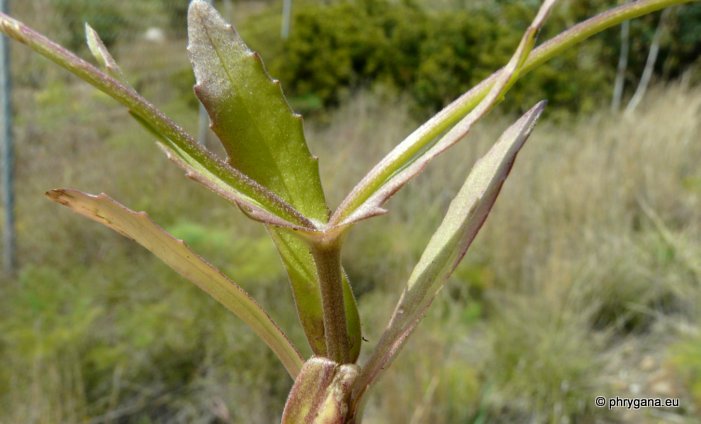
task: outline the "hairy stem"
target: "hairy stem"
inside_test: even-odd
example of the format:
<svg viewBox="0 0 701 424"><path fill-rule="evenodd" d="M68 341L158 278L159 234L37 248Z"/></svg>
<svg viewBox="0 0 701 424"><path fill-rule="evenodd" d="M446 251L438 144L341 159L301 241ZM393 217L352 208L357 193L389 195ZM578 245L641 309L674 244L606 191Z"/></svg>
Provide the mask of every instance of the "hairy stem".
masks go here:
<svg viewBox="0 0 701 424"><path fill-rule="evenodd" d="M395 149L371 170L341 204L330 220L336 225L346 218L382 186L384 182L411 160L423 149L441 134L450 128L477 106L490 90L501 70L499 70L462 95L418 128L398 145ZM641 0L609 10L576 25L549 40L533 50L515 78L514 82L530 71L594 35L623 22L675 5L687 3L695 0Z"/></svg>
<svg viewBox="0 0 701 424"><path fill-rule="evenodd" d="M330 243L312 243L312 254L318 271L323 311L323 319L325 331L325 338L327 349L327 354L330 359L340 364L344 364L350 362L350 347L348 336L344 305L341 262L340 255L340 242L336 240Z"/></svg>

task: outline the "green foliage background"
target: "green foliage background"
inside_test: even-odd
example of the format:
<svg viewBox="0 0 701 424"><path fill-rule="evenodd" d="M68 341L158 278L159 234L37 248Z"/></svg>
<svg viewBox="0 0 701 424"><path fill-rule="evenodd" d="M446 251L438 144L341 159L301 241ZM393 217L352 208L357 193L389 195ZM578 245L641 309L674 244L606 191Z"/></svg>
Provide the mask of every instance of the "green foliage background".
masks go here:
<svg viewBox="0 0 701 424"><path fill-rule="evenodd" d="M296 2L289 40L281 41L278 36L279 15L270 20L263 16L242 23L241 30L251 46L262 52L273 75L283 81L285 89L295 98L299 107L306 110L337 104L356 88L380 84L411 95L419 111L425 113L437 110L503 65L508 59L537 8L537 3L518 1L471 2L463 7L437 8L429 2L376 0L329 2ZM524 84L518 84L510 95L513 100L506 106L518 109L545 97L556 107L574 112L589 112L608 102L618 58L618 29L606 32L536 70ZM698 59L701 36L701 5L689 5L677 11L666 25L669 29L657 66L664 79L677 77ZM564 2L549 21L540 40L549 38L565 28L615 4L609 1ZM636 83L643 66L656 20L654 16L633 22L631 33L631 58L628 76L629 86Z"/></svg>
<svg viewBox="0 0 701 424"><path fill-rule="evenodd" d="M414 102L414 112L422 116L437 110L506 63L537 7L537 2L510 0L478 2L438 2L415 0L356 0L316 1L298 0L293 2L292 29L289 39L280 39L280 5L275 2L237 2L233 9L249 4L268 4L237 24L249 44L262 54L272 75L281 80L295 107L302 112L315 112L337 104L356 90L378 85L409 95ZM562 112L589 112L609 102L620 46L618 28L607 31L541 67L530 76L527 84L518 84L511 93L514 100L505 106L518 109L545 97ZM173 36L184 37L187 1L148 0L144 2L60 0L54 5L63 25L56 28L61 40L73 49L83 49L82 24L88 22L97 29L109 47L119 38L127 43L147 27L160 26ZM666 29L655 72L663 81L677 78L690 68L698 69L701 44L701 5L693 4L676 8L665 24ZM629 65L625 80L631 93L644 66L651 39L659 18L658 14L636 20L631 24ZM547 39L568 27L618 3L610 0L562 1L548 23L540 40ZM189 98L193 80L189 69L185 68L172 79ZM146 23L143 16L154 17ZM698 70L691 76L698 79ZM224 2L214 2L221 8Z"/></svg>

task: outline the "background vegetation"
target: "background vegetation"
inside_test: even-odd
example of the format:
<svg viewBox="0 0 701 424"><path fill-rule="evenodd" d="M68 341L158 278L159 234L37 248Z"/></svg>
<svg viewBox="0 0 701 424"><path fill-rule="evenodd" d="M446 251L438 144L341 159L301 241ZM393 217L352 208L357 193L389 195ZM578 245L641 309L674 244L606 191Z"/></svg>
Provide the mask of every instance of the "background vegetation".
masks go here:
<svg viewBox="0 0 701 424"><path fill-rule="evenodd" d="M401 287L469 167L506 126L515 110L528 107L532 99L550 97L551 109L569 111L541 124L532 136L481 235L397 363L372 396L366 414L369 423L600 422L693 422L701 411L701 199L701 90L695 86L700 27L688 24L700 14L696 5L674 15L657 69L658 85L632 117L607 110L617 55L617 32L612 31L535 74L514 92L496 115L389 204L392 213L362 226L349 238L345 261L361 305L367 351L376 342ZM291 382L264 345L224 310L133 243L46 201L40 194L54 186L108 193L136 210L144 210L223 269L268 308L294 340L303 345L283 270L265 234L229 205L183 178L120 107L18 46L13 46L15 88L20 274L0 281L0 423L151 423L276 422ZM304 110L315 111L305 123L312 149L320 158L325 187L333 206L380 156L418 125L420 118L498 67L515 43L532 5L512 2L485 2L464 12L460 1L420 2L296 2L291 39L280 42L278 3L234 2L231 16ZM183 8L164 8L165 2L102 2L33 0L16 4L15 15L78 49L76 32L87 18L106 34L130 79L168 113L194 132L197 124L181 26ZM595 396L680 397L680 409L610 410L593 407ZM656 19L634 23L632 31L643 34L631 52L627 97L637 81ZM547 29L550 33L605 6L603 2L564 2ZM141 34L154 25L165 29L165 40L147 43Z"/></svg>

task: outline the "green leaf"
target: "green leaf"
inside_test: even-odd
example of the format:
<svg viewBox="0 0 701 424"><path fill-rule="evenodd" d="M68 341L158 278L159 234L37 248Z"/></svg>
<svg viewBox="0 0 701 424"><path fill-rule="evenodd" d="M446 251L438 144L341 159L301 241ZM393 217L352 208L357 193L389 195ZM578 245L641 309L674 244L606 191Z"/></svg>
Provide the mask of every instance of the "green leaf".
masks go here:
<svg viewBox="0 0 701 424"><path fill-rule="evenodd" d="M506 130L484 157L477 161L457 196L453 199L442 223L432 237L412 273L407 284L407 294L411 293L412 300L407 306L425 304L437 293L438 289L455 269L479 230L496 200L498 194L514 163L516 156L532 131L545 106L545 101L537 104Z"/></svg>
<svg viewBox="0 0 701 424"><path fill-rule="evenodd" d="M310 154L304 137L301 117L293 113L282 92L279 82L269 77L259 56L248 48L233 27L225 22L212 6L203 1L193 1L190 6L188 16L189 53L197 81L195 92L209 113L212 128L221 141L228 155L228 160L231 165L263 186L271 190L306 216L320 223L326 223L329 213L320 181L317 159Z"/></svg>
<svg viewBox="0 0 701 424"><path fill-rule="evenodd" d="M376 349L361 372L354 392L357 400L395 357L411 333L420 321L437 293L460 262L485 220L497 198L499 192L512 167L517 154L527 139L544 108L546 102L540 102L506 130L485 156L476 163L458 194L451 203L442 223L432 237L412 273L387 329L383 334Z"/></svg>
<svg viewBox="0 0 701 424"><path fill-rule="evenodd" d="M474 125L494 107L518 78L520 70L526 61L535 43L536 36L554 5L556 0L545 0L533 21L524 34L518 47L508 63L499 72L490 90L477 106L451 128L450 124L455 117L465 113L460 102L452 104L423 125L403 141L379 162L356 186L330 218L330 225L344 228L358 221L386 213L383 204L410 180L422 172L430 162L467 135ZM448 131L436 141L436 137L448 129Z"/></svg>
<svg viewBox="0 0 701 424"><path fill-rule="evenodd" d="M297 376L302 366L303 360L298 352L270 316L239 286L233 282L217 269L195 253L181 240L176 239L156 224L143 212L135 212L123 206L104 194L95 196L73 190L59 189L46 192L50 199L71 209L75 212L104 225L135 241L150 251L181 275L207 293L246 323L275 353L293 378Z"/></svg>
<svg viewBox="0 0 701 424"><path fill-rule="evenodd" d="M353 364L340 365L326 358L312 357L305 363L290 392L283 413L281 424L343 424L353 412L349 406L352 385L358 374L358 366Z"/></svg>
<svg viewBox="0 0 701 424"><path fill-rule="evenodd" d="M279 83L269 77L259 56L248 48L232 26L226 23L213 7L202 1L192 1L188 14L189 52L197 80L195 92L209 113L212 128L219 138L227 152L230 165L277 195L319 226L327 222L329 213L320 180L317 159L310 154L304 137L301 117L293 113L283 94ZM300 320L313 351L319 355L326 355L322 306L316 269L307 244L296 236L283 230L271 229L270 233L287 269ZM353 360L359 355L361 337L359 316L350 285L344 275L343 285L347 327Z"/></svg>

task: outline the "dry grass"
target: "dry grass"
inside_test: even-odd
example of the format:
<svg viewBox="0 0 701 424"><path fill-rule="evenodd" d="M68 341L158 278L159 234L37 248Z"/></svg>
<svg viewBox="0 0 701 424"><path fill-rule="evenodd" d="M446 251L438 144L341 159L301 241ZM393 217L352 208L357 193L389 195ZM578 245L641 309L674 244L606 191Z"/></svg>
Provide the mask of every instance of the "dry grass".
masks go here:
<svg viewBox="0 0 701 424"><path fill-rule="evenodd" d="M698 407L698 378L689 352L696 351L698 327L701 172L697 165L701 152L698 140L700 91L674 86L652 92L645 107L632 119L602 114L563 124L542 123L522 153L486 227L418 332L373 394L367 409L367 422L647 422L691 420ZM4 288L5 336L0 342L6 367L0 374L7 382L0 422L72 423L88 416L94 421L193 422L228 416L231 422L273 422L288 384L268 356L255 353L263 347L233 320L179 280L131 244L46 203L39 194L48 188L63 185L108 192L135 208L150 210L155 218L184 237L247 286L291 330L295 325L288 298L279 295L283 278L260 231L252 229L226 205L183 179L121 114L88 91L73 91L67 104L66 88L59 85L37 94L26 93L25 122L34 122L20 131L20 238L25 271L21 280ZM472 164L509 120L493 118L390 202L390 215L364 223L349 237L345 261L360 298L368 353L379 335L402 285L450 199ZM416 126L401 102L383 100L381 95L362 94L334 114L326 124L307 123L313 150L322 157L322 171L333 204L377 158ZM682 397L680 410L608 411L592 407L594 395ZM192 112L169 102L165 106L183 120ZM97 108L109 110L109 123L89 111Z"/></svg>
<svg viewBox="0 0 701 424"><path fill-rule="evenodd" d="M522 154L484 230L428 320L375 393L368 410L369 422L440 422L491 421L571 422L606 417L634 422L654 422L659 414L686 416L697 408L688 397L682 399L683 409L616 414L593 407L596 394L663 396L685 396L683 386L666 361L668 343L680 337L679 327L698 327L701 238L701 180L699 130L701 123L701 93L679 85L651 92L648 103L632 118L606 112L565 124L541 123ZM361 290L372 290L361 299L367 338L376 341L389 312L386 305L394 299L455 188L476 158L495 138L504 121L492 121L444 158L390 204L390 214L359 228L351 238L347 261ZM337 186L349 187L388 144L413 128L400 103L379 103L372 97L361 97L341 111L332 127L317 132L319 151L341 152L325 172Z"/></svg>

